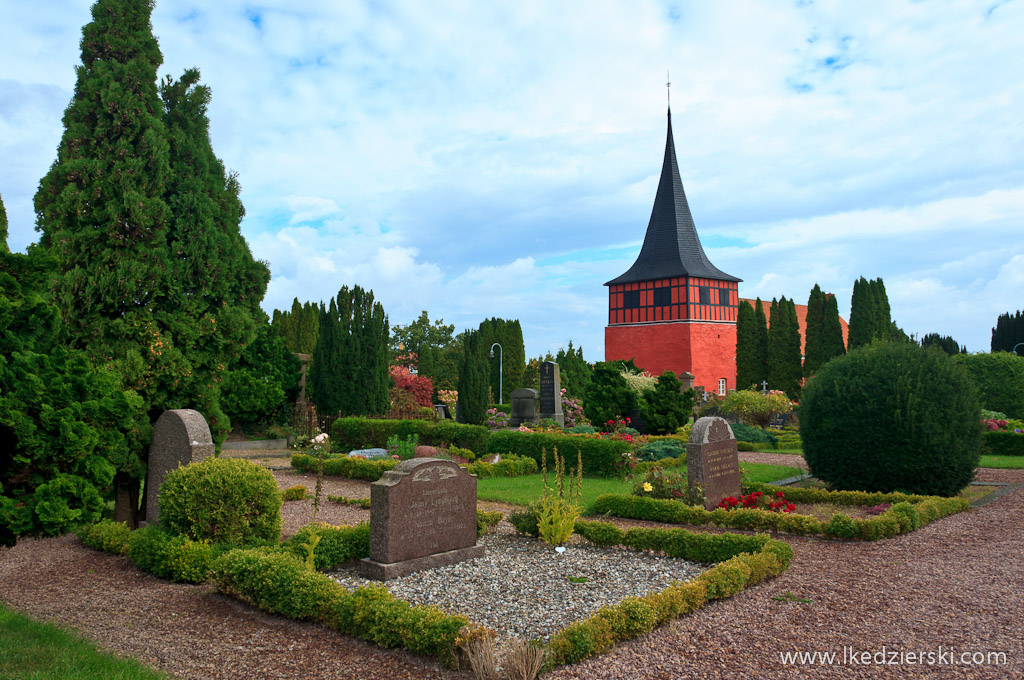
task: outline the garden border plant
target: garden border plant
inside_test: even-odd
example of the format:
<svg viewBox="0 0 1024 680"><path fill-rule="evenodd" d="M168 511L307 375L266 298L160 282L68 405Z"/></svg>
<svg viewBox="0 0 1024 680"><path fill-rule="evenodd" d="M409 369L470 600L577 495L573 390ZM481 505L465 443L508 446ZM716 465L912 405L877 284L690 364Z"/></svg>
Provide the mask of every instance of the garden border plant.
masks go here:
<svg viewBox="0 0 1024 680"><path fill-rule="evenodd" d="M160 548L147 553L156 534L161 534L159 545L180 538L183 543L207 547L201 561L191 565L195 575L201 566L202 578L187 579L194 584L210 579L220 591L267 612L298 620L319 622L332 629L386 647L404 647L413 653L434 657L450 667L459 663L458 641L489 632L462 615L447 615L435 606L414 606L391 595L383 586L372 585L349 591L317 570L328 569L369 555L369 524L341 527L318 523L306 525L284 543L244 548L216 545L174 536L156 526L133 531L123 524L104 520L79 529L78 536L87 547L128 556L138 567L167 578L174 554ZM678 528L623 530L608 522L577 520L573 531L595 545L620 545L636 550L657 550L678 558L717 564L690 582L676 584L642 597L630 597L556 633L548 643L548 666L572 663L608 650L613 644L645 634L669 619L695 611L710 600L727 597L786 570L793 556L792 548L763 534L701 534ZM501 513L478 511L478 536L493 529L501 519ZM314 570L306 566L311 536L317 535ZM131 544L137 541L140 545L133 560Z"/></svg>
<svg viewBox="0 0 1024 680"><path fill-rule="evenodd" d="M789 501L807 503L828 503L851 506L876 506L883 503L891 504L889 509L870 519L853 518L837 511L828 522L822 522L813 516L794 513L779 513L745 508L732 510L717 508L710 511L675 500L616 494L606 494L598 497L595 506L597 513L618 517L676 524L707 525L747 530L780 532L798 535L820 535L828 538L874 540L911 532L935 520L968 509L969 501L958 497L925 496L899 493L866 492L784 487L760 483L743 483L743 491L747 493L758 491L771 496L782 490Z"/></svg>
<svg viewBox="0 0 1024 680"><path fill-rule="evenodd" d="M341 455L323 458L322 475L337 476L374 482L381 478L384 472L393 468L400 462L392 458L372 460ZM464 466L469 473L482 477L515 477L535 474L539 469L537 463L531 458L513 455L507 455L495 464L482 461L474 461ZM302 453L294 453L290 461L291 467L303 473L317 473L318 467L317 457Z"/></svg>

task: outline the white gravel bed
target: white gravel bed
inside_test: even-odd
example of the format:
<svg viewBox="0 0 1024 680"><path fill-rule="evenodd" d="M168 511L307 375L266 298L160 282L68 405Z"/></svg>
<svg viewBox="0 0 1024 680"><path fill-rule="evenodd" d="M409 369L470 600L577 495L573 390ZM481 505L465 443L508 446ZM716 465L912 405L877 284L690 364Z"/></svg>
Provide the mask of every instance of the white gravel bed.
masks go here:
<svg viewBox="0 0 1024 680"><path fill-rule="evenodd" d="M575 536L560 555L540 540L515 534L503 523L497 533L483 536L478 542L486 548L486 556L445 567L416 573L383 583L393 595L416 605L436 605L446 612L463 614L473 622L496 630L499 646L516 638L548 640L551 635L571 624L591 616L602 607L617 604L625 598L658 592L675 582L688 581L706 570L709 566L680 559L626 549L595 546ZM329 574L343 586L350 589L377 582L362 578L353 567ZM587 581L574 584L569 577Z"/></svg>

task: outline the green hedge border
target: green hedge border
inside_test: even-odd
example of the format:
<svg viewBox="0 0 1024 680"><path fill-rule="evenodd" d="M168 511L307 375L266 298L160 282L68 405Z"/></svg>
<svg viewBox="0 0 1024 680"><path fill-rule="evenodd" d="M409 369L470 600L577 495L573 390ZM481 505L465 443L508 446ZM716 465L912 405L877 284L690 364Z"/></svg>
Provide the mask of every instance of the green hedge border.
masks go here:
<svg viewBox="0 0 1024 680"><path fill-rule="evenodd" d="M983 434L983 442L987 450L990 455L1014 456L1024 456L1024 434L1006 431L985 431Z"/></svg>
<svg viewBox="0 0 1024 680"><path fill-rule="evenodd" d="M331 435L336 447L355 449L376 447L383 448L390 436L396 435L402 438L412 435L418 435L420 444L434 446L452 446L468 449L479 455L484 451L489 432L484 426L462 424L451 421L434 421L410 419L404 420L375 419L354 417L336 419L331 428Z"/></svg>
<svg viewBox="0 0 1024 680"><path fill-rule="evenodd" d="M578 450L582 459L584 474L591 476L617 476L620 472L623 455L632 450L632 444L621 440L607 439L545 433L523 432L516 430L501 430L491 433L486 442L486 454L509 454L529 457L541 464L543 455L546 450L548 463L552 464L554 449L558 449L560 455L565 458L567 466L571 467L575 465Z"/></svg>
<svg viewBox="0 0 1024 680"><path fill-rule="evenodd" d="M330 629L386 647L404 647L417 654L434 657L449 667L457 664L457 646L462 633L484 630L462 615L447 615L435 606L414 606L391 595L384 586L371 585L349 591L318 571L311 570L305 565L306 545L314 531L321 537L314 553L316 569L327 569L369 555L369 524L344 527L311 523L280 545L249 548L212 547L215 556L203 560L204 578L190 582L211 581L219 591L272 614L321 623ZM608 522L578 520L574 531L596 545L622 545L635 550L660 550L673 557L702 562L719 561L716 565L690 582L674 584L654 594L628 598L556 633L548 643L548 664L570 664L605 651L615 643L643 635L669 619L695 611L710 600L725 598L784 571L794 556L791 546L762 534L700 534L681 529L621 529ZM136 536L144 537L148 546L157 534L160 541L179 539L154 526L132 532L125 525L106 520L80 529L77 536L89 547L122 555L130 552ZM175 559L159 549L135 564L153 573L166 572L164 562ZM478 511L478 535L493 528L501 520L501 514ZM183 540L210 548L209 543Z"/></svg>
<svg viewBox="0 0 1024 680"><path fill-rule="evenodd" d="M323 475L335 476L372 481L380 479L384 472L395 467L400 461L389 459L372 460L342 456L328 456L323 459ZM532 458L510 455L495 463L476 461L463 466L469 473L482 477L515 477L533 474L539 471L537 463ZM317 457L308 454L296 453L291 456L290 465L300 472L316 474L318 466Z"/></svg>
<svg viewBox="0 0 1024 680"><path fill-rule="evenodd" d="M707 525L754 531L775 531L798 535L819 535L827 538L877 540L911 532L933 521L968 509L969 503L966 499L891 493L874 493L781 487L759 483L743 485L746 492L757 491L772 496L778 491L784 491L788 500L795 502L823 502L841 505L875 505L889 502L892 506L883 513L870 519L853 518L843 513L835 513L827 523L811 516L789 513L778 513L752 509L715 509L710 511L672 499L657 499L619 494L603 494L595 500L596 513L618 517L676 524Z"/></svg>
<svg viewBox="0 0 1024 680"><path fill-rule="evenodd" d="M689 582L673 584L659 592L640 597L630 597L615 605L602 608L593 616L568 626L552 636L548 644L548 664L571 664L607 651L615 644L647 633L666 621L697 610L709 601L728 597L785 571L794 557L790 545L764 535L718 534L700 534L681 529L631 529L624 531L611 523L578 520L575 531L597 545L621 545L637 550L660 550L671 556L694 561L719 561L716 565Z"/></svg>

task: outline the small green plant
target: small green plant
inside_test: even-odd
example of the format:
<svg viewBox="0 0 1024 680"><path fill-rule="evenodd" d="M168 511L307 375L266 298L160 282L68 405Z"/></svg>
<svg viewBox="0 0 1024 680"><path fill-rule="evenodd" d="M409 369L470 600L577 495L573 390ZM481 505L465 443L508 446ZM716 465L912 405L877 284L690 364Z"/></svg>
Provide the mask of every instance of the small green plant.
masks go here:
<svg viewBox="0 0 1024 680"><path fill-rule="evenodd" d="M336 495L328 495L327 497L329 501L345 505L352 505L367 509L371 507L371 498L354 498Z"/></svg>
<svg viewBox="0 0 1024 680"><path fill-rule="evenodd" d="M301 485L296 485L284 490L283 495L284 501L289 501L304 500L307 494L305 486Z"/></svg>
<svg viewBox="0 0 1024 680"><path fill-rule="evenodd" d="M570 583L577 584L583 584L588 582L588 577L584 576L568 576L567 578Z"/></svg>
<svg viewBox="0 0 1024 680"><path fill-rule="evenodd" d="M798 597L794 595L790 592L786 592L785 594L778 596L773 597L772 599L778 601L790 602L794 602L804 604L809 603L813 603L813 600Z"/></svg>
<svg viewBox="0 0 1024 680"><path fill-rule="evenodd" d="M324 470L324 457L330 450L331 444L329 437L326 433L319 433L313 440L313 446L317 456L317 480L313 500L312 521L315 522L320 505L322 495L322 485Z"/></svg>
<svg viewBox="0 0 1024 680"><path fill-rule="evenodd" d="M386 448L390 456L397 456L402 460L407 460L415 457L415 450L419 444L419 434L413 434L409 435L402 439L396 434L388 437L386 444Z"/></svg>
<svg viewBox="0 0 1024 680"><path fill-rule="evenodd" d="M555 475L554 486L548 486L546 463L546 449L542 451L542 469L545 491L540 500L537 524L540 538L550 545L557 546L564 544L573 533L576 520L583 512L579 502L582 484L582 459L579 450L577 454L577 466L569 472L569 482L566 486L565 460L555 448L553 452L554 457Z"/></svg>
<svg viewBox="0 0 1024 680"><path fill-rule="evenodd" d="M306 567L312 571L316 569L315 562L315 552L316 546L321 542L321 536L315 529L309 532L307 541L299 545L306 551L305 560Z"/></svg>

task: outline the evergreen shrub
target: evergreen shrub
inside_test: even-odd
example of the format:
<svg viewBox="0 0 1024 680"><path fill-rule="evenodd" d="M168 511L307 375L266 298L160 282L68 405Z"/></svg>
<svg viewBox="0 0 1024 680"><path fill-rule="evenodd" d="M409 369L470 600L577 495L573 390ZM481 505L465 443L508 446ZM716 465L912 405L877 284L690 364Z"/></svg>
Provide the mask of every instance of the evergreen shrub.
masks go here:
<svg viewBox="0 0 1024 680"><path fill-rule="evenodd" d="M453 421L435 421L412 419L395 420L349 417L336 420L332 426L331 433L333 444L337 450L347 449L351 450L372 447L385 447L388 438L392 436L407 437L416 434L421 444L439 447L443 446L448 447L452 446L470 450L478 455L485 450L488 431L485 426L460 424Z"/></svg>
<svg viewBox="0 0 1024 680"><path fill-rule="evenodd" d="M76 536L82 543L88 547L105 552L124 555L127 549L131 531L124 522L120 523L105 519L94 524L81 526L76 531Z"/></svg>
<svg viewBox="0 0 1024 680"><path fill-rule="evenodd" d="M282 497L272 473L267 469L246 460L221 458L209 458L203 461L179 468L170 472L159 492L158 499L162 524L174 533L185 535L195 540L207 539L214 542L243 545L258 541L276 541L280 539L282 522L281 515Z"/></svg>
<svg viewBox="0 0 1024 680"><path fill-rule="evenodd" d="M1015 456L1024 456L1024 434L1006 431L988 431L983 433L983 439L986 452L992 455Z"/></svg>
<svg viewBox="0 0 1024 680"><path fill-rule="evenodd" d="M1001 352L955 355L954 360L966 368L978 391L979 399L983 408L1004 413L1012 418L1024 419L1024 357L1014 355L1008 352Z"/></svg>
<svg viewBox="0 0 1024 680"><path fill-rule="evenodd" d="M629 385L619 366L612 363L596 362L584 400L584 408L587 419L592 423L605 423L618 417L624 416L630 411L638 406L638 395Z"/></svg>
<svg viewBox="0 0 1024 680"><path fill-rule="evenodd" d="M751 443L766 443L771 444L774 448L778 443L779 439L775 435L760 428L739 423L729 424L737 441L743 441Z"/></svg>
<svg viewBox="0 0 1024 680"><path fill-rule="evenodd" d="M910 343L874 343L824 364L804 388L800 422L805 457L812 475L840 490L901 491L921 494L953 496L970 483L981 454L980 408L973 385L965 370L944 353L929 351Z"/></svg>
<svg viewBox="0 0 1024 680"><path fill-rule="evenodd" d="M314 565L317 570L333 569L339 565L369 556L369 548L370 532L369 523L364 522L353 526L334 526L321 523L312 523L301 528L283 544L287 551L295 557L304 560L306 556L305 545L313 533L319 534L320 540L314 549Z"/></svg>
<svg viewBox="0 0 1024 680"><path fill-rule="evenodd" d="M551 456L556 448L565 458L572 459L578 450L582 457L584 474L591 476L613 476L618 474L623 455L631 450L631 445L627 442L615 439L601 439L544 433L524 432L516 430L492 432L487 441L487 453L512 454L530 457L540 464L544 449Z"/></svg>
<svg viewBox="0 0 1024 680"><path fill-rule="evenodd" d="M305 486L301 485L296 485L284 490L282 495L284 501L306 500L307 492Z"/></svg>
<svg viewBox="0 0 1024 680"><path fill-rule="evenodd" d="M668 458L677 458L686 454L686 442L680 439L659 439L647 443L643 445L637 450L636 457L637 461L641 462L648 461L658 461Z"/></svg>

